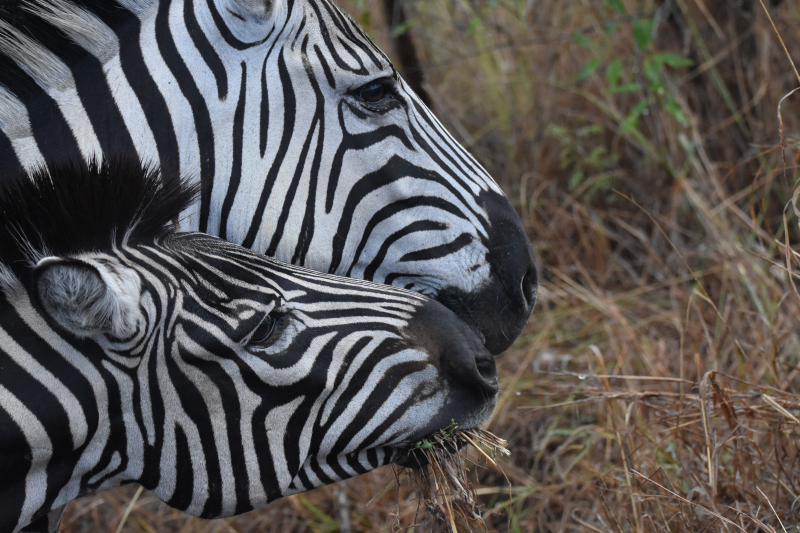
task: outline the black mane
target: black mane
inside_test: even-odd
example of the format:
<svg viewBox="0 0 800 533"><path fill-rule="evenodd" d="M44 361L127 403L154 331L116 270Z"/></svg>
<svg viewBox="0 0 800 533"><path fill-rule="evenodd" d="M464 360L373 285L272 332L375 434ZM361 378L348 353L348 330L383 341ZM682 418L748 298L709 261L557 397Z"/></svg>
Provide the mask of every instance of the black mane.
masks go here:
<svg viewBox="0 0 800 533"><path fill-rule="evenodd" d="M5 176L0 179L0 262L10 268L18 277L30 268L31 253L42 252L55 255L68 255L91 251L107 250L122 243L127 234L129 241L154 238L176 230L176 219L196 198L199 187L183 179L163 179L159 170L152 166L144 165L134 156L115 156L100 163L70 160L49 164L47 168L31 173L20 172L14 176Z"/></svg>

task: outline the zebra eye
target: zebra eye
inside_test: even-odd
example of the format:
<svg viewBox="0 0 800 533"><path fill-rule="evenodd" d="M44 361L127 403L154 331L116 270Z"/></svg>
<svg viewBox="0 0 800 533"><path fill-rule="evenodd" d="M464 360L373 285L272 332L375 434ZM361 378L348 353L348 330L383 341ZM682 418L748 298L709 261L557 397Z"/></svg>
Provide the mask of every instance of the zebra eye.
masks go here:
<svg viewBox="0 0 800 533"><path fill-rule="evenodd" d="M265 344L271 337L275 330L276 320L268 315L252 333L248 342L248 344Z"/></svg>
<svg viewBox="0 0 800 533"><path fill-rule="evenodd" d="M368 103L378 103L384 100L390 93L385 83L377 82L372 82L363 86L357 90L358 97Z"/></svg>

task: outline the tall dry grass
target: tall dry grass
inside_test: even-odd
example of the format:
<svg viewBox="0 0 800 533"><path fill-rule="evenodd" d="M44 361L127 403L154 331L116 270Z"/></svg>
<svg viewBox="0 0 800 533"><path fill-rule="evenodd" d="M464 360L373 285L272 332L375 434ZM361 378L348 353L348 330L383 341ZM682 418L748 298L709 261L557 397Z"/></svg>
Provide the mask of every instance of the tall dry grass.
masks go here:
<svg viewBox="0 0 800 533"><path fill-rule="evenodd" d="M427 90L441 119L493 174L519 210L542 262L542 282L538 306L522 338L498 360L503 392L489 429L508 440L513 455L503 462L511 487L497 472L480 469L478 490L490 529L503 532L588 531L608 532L799 531L800 525L800 299L796 287L800 233L791 203L800 160L800 92L787 98L782 105L786 175L779 140L777 102L799 83L759 0L486 0L405 0L410 30L419 49ZM67 510L62 531L114 531L125 517L123 531L336 531L349 520L352 531L436 529L417 508L412 486L397 487L390 469L276 502L265 509L230 520L209 522L186 518L130 487L74 502ZM791 54L800 61L800 4L794 1L763 0ZM343 4L387 51L392 45L378 0L351 0Z"/></svg>

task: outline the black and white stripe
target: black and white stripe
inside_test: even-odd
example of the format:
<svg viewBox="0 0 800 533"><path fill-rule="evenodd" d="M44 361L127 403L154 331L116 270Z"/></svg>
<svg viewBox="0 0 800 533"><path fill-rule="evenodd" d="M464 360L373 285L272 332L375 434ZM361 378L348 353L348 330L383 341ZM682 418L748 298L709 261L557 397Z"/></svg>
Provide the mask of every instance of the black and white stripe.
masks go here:
<svg viewBox="0 0 800 533"><path fill-rule="evenodd" d="M495 407L497 384L494 361L475 334L443 306L415 293L284 264L218 238L198 233L176 233L170 223L192 198L192 191L177 178L163 183L153 171L141 171L136 160L114 159L103 165L53 165L46 171L9 179L0 190L0 511L0 531L47 531L57 527L62 507L77 496L136 481L174 507L204 518L226 516L251 510L279 497L347 478L406 457L409 444L456 419L465 428L484 422Z"/></svg>
<svg viewBox="0 0 800 533"><path fill-rule="evenodd" d="M204 185L202 199L188 210L185 228L207 232L282 260L321 271L366 279L415 290L438 299L482 332L491 351L500 352L517 336L531 312L536 295L536 272L530 245L516 213L490 176L449 134L400 77L388 59L349 17L329 0L5 0L0 7L0 169L33 168L52 158L82 155L85 159L114 152L137 153L142 160L157 162L170 176L179 171L199 178Z"/></svg>

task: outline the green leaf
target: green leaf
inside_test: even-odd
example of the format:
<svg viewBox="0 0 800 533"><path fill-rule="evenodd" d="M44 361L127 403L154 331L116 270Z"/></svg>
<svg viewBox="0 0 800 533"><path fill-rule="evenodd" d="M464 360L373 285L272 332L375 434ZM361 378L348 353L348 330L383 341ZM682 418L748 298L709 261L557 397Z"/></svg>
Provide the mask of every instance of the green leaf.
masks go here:
<svg viewBox="0 0 800 533"><path fill-rule="evenodd" d="M655 88L661 84L661 65L656 61L651 58L647 58L643 64L643 69L645 76L650 84L651 88Z"/></svg>
<svg viewBox="0 0 800 533"><path fill-rule="evenodd" d="M617 59L607 66L605 74L609 84L608 90L611 94L630 92L640 90L641 86L637 83L629 83L621 85L619 83L621 76L621 72L622 64L620 59Z"/></svg>
<svg viewBox="0 0 800 533"><path fill-rule="evenodd" d="M560 139L566 137L567 133L567 129L565 127L554 124L548 124L545 130L545 137L554 137Z"/></svg>
<svg viewBox="0 0 800 533"><path fill-rule="evenodd" d="M609 85L609 89L613 92L613 88L617 86L621 75L621 71L622 65L621 59L616 59L609 64L606 68L605 75Z"/></svg>
<svg viewBox="0 0 800 533"><path fill-rule="evenodd" d="M590 50L594 48L594 44L588 37L577 31L573 33L574 40L582 47Z"/></svg>
<svg viewBox="0 0 800 533"><path fill-rule="evenodd" d="M629 83L613 87L610 87L610 93L621 93L632 92L637 91L641 89L641 85L637 83Z"/></svg>
<svg viewBox="0 0 800 533"><path fill-rule="evenodd" d="M570 177L568 186L570 191L577 189L584 180L585 175L583 170L575 170Z"/></svg>
<svg viewBox="0 0 800 533"><path fill-rule="evenodd" d="M634 39L637 46L641 51L645 51L651 42L651 36L654 19L638 19L633 22L634 34Z"/></svg>
<svg viewBox="0 0 800 533"><path fill-rule="evenodd" d="M651 56L652 60L660 64L665 64L674 67L679 68L692 66L695 63L690 59L676 54L668 53L656 53Z"/></svg>
<svg viewBox="0 0 800 533"><path fill-rule="evenodd" d="M585 79L589 77L596 70L600 63L600 59L595 57L588 62L578 73L576 76L576 80L580 81Z"/></svg>
<svg viewBox="0 0 800 533"><path fill-rule="evenodd" d="M622 0L607 0L607 2L606 3L619 13L622 14L626 13Z"/></svg>
<svg viewBox="0 0 800 533"><path fill-rule="evenodd" d="M467 32L468 35L473 35L481 23L481 19L477 16L473 16L470 22Z"/></svg>
<svg viewBox="0 0 800 533"><path fill-rule="evenodd" d="M596 146L585 159L585 164L589 167L597 169L601 169L605 166L607 158L603 157L607 154L607 150L605 146Z"/></svg>
<svg viewBox="0 0 800 533"><path fill-rule="evenodd" d="M414 19L409 19L395 27L391 33L392 37L397 37L405 33L412 27L417 23Z"/></svg>
<svg viewBox="0 0 800 533"><path fill-rule="evenodd" d="M627 134L633 132L636 128L639 118L649 102L646 100L642 100L635 106L631 110L627 115L621 126L621 130L623 134Z"/></svg>
<svg viewBox="0 0 800 533"><path fill-rule="evenodd" d="M583 138L593 134L600 134L603 130L602 126L595 124L591 124L586 126L581 127L576 130L576 137Z"/></svg>
<svg viewBox="0 0 800 533"><path fill-rule="evenodd" d="M678 104L674 100L670 100L664 105L664 109L676 119L680 123L685 127L689 127L689 122L687 118Z"/></svg>
<svg viewBox="0 0 800 533"><path fill-rule="evenodd" d="M615 33L620 25L620 23L615 21L610 23L606 26L604 30L607 35L611 35Z"/></svg>
<svg viewBox="0 0 800 533"><path fill-rule="evenodd" d="M595 180L592 187L595 191L607 191L611 189L614 184L614 176L606 174L596 179Z"/></svg>

